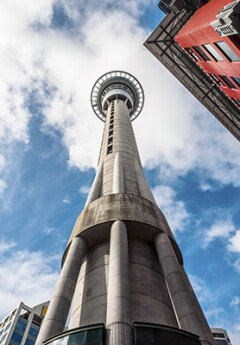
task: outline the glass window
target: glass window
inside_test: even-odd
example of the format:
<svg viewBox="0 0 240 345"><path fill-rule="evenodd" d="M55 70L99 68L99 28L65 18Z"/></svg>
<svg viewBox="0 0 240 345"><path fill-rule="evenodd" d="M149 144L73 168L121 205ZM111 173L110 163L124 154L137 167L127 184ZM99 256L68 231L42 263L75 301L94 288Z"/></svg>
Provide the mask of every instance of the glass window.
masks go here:
<svg viewBox="0 0 240 345"><path fill-rule="evenodd" d="M232 99L240 108L240 100L239 100L236 98L232 98Z"/></svg>
<svg viewBox="0 0 240 345"><path fill-rule="evenodd" d="M231 77L236 84L240 87L240 77Z"/></svg>
<svg viewBox="0 0 240 345"><path fill-rule="evenodd" d="M226 76L220 75L221 78L229 88L237 89L236 88L236 87Z"/></svg>
<svg viewBox="0 0 240 345"><path fill-rule="evenodd" d="M228 345L227 341L222 339L215 339L216 344L219 345Z"/></svg>
<svg viewBox="0 0 240 345"><path fill-rule="evenodd" d="M111 145L113 141L113 137L110 137L108 140L108 146L110 143Z"/></svg>
<svg viewBox="0 0 240 345"><path fill-rule="evenodd" d="M211 60L199 46L193 46L193 47L197 53L201 56L203 60L207 61L211 61Z"/></svg>
<svg viewBox="0 0 240 345"><path fill-rule="evenodd" d="M220 86L224 86L224 85L218 77L214 74L211 73L209 74L216 83Z"/></svg>
<svg viewBox="0 0 240 345"><path fill-rule="evenodd" d="M198 54L195 54L193 50L191 48L187 47L184 49L193 57L195 61L199 61L201 59L196 55Z"/></svg>
<svg viewBox="0 0 240 345"><path fill-rule="evenodd" d="M110 125L109 128L109 130L113 129L113 125Z"/></svg>
<svg viewBox="0 0 240 345"><path fill-rule="evenodd" d="M161 345L159 344L177 345L181 344L188 345L200 345L200 341L199 341L197 336L184 331L166 326L146 324L147 325L141 324L136 326L135 323L134 330L134 337L135 343L133 344L140 345Z"/></svg>
<svg viewBox="0 0 240 345"><path fill-rule="evenodd" d="M49 345L96 345L103 345L103 329L102 327L100 328L85 330L79 330L79 332L72 333L68 335L66 335L51 342L47 343Z"/></svg>
<svg viewBox="0 0 240 345"><path fill-rule="evenodd" d="M22 339L22 335L19 334L15 332L13 332L11 339L12 340L20 344Z"/></svg>
<svg viewBox="0 0 240 345"><path fill-rule="evenodd" d="M114 120L112 118L110 121L110 124L113 124Z"/></svg>
<svg viewBox="0 0 240 345"><path fill-rule="evenodd" d="M231 61L240 61L240 57L237 56L228 45L226 42L222 41L218 42L215 43L215 44L222 53Z"/></svg>
<svg viewBox="0 0 240 345"><path fill-rule="evenodd" d="M215 61L222 61L224 60L216 50L209 44L205 44L203 45L202 45L206 51L211 55L209 56L212 56Z"/></svg>
<svg viewBox="0 0 240 345"><path fill-rule="evenodd" d="M37 331L39 330L37 330L32 327L30 327L29 332L28 334L36 338L37 337L39 332Z"/></svg>
<svg viewBox="0 0 240 345"><path fill-rule="evenodd" d="M109 137L112 136L113 136L113 130L110 130L109 133Z"/></svg>
<svg viewBox="0 0 240 345"><path fill-rule="evenodd" d="M25 345L34 345L35 343L35 342L27 338L25 342Z"/></svg>
<svg viewBox="0 0 240 345"><path fill-rule="evenodd" d="M18 329L22 331L23 332L24 332L26 327L26 323L25 323L20 319L19 319L16 324L16 329Z"/></svg>
<svg viewBox="0 0 240 345"><path fill-rule="evenodd" d="M108 146L107 150L107 154L109 154L113 152L113 146L111 145L109 146Z"/></svg>

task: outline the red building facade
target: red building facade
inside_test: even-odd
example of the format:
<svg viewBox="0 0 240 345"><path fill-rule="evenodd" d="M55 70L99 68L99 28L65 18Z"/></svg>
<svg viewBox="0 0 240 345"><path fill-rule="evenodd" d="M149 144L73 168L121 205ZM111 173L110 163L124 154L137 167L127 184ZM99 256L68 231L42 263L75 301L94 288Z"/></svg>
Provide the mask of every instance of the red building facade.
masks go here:
<svg viewBox="0 0 240 345"><path fill-rule="evenodd" d="M200 8L183 27L175 37L175 39L180 45L213 80L240 109L240 32L230 25L226 25L225 19L229 23L232 19L240 22L240 13L236 14L232 10L234 7L239 9L240 5L240 1L222 0L212 0ZM230 18L228 13L231 13ZM218 31L218 24L220 28ZM221 33L221 26L223 29Z"/></svg>

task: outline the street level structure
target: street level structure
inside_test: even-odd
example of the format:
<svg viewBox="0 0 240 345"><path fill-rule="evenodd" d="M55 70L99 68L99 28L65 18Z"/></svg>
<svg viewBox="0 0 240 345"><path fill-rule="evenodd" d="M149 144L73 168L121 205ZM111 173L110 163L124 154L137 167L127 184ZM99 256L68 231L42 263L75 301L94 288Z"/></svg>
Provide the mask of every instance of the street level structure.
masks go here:
<svg viewBox="0 0 240 345"><path fill-rule="evenodd" d="M211 328L211 330L217 345L232 345L230 339L226 330L222 328Z"/></svg>
<svg viewBox="0 0 240 345"><path fill-rule="evenodd" d="M164 215L157 205L144 174L131 122L141 113L144 102L144 95L142 87L136 78L128 73L120 71L114 71L105 74L97 80L92 90L91 101L94 112L105 124L96 174L84 209L78 217L63 256L61 273L57 285L37 341L38 345L46 344L53 345L67 344L90 345L157 345L161 344L182 345L215 345L213 336L184 269L182 255ZM68 331L64 332L70 306L71 310L69 320Z"/></svg>
<svg viewBox="0 0 240 345"><path fill-rule="evenodd" d="M40 304L33 307L28 306L22 302L3 319L0 323L0 345L34 345L36 341L42 321L46 313L49 301Z"/></svg>

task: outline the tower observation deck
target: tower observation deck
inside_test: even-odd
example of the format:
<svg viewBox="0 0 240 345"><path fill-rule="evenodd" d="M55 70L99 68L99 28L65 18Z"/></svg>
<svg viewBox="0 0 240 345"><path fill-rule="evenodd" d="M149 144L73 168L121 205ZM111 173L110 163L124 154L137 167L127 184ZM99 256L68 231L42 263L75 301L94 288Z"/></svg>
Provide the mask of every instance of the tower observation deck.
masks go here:
<svg viewBox="0 0 240 345"><path fill-rule="evenodd" d="M54 345L182 345L215 345L212 334L183 267L183 260L180 250L163 214L157 206L143 171L131 122L140 114L144 103L144 92L138 80L128 73L120 71L112 71L100 77L94 85L91 94L91 102L94 112L105 124L96 175L84 208L78 217L63 256L61 273L37 340L37 345L45 344ZM64 332L70 306L71 310L69 321L68 330Z"/></svg>

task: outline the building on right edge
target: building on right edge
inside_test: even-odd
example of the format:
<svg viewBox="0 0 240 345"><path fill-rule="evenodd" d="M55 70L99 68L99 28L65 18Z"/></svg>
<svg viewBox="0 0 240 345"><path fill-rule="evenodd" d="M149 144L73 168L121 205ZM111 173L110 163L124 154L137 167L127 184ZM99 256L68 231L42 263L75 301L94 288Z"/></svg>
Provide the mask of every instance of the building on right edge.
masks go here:
<svg viewBox="0 0 240 345"><path fill-rule="evenodd" d="M144 44L153 54L218 120L240 141L240 27L240 1L222 0L161 0L159 6L166 14L162 21L149 37Z"/></svg>
<svg viewBox="0 0 240 345"><path fill-rule="evenodd" d="M212 0L197 10L190 19L176 35L175 39L180 45L189 55L212 79L235 104L240 108L240 19L240 1L222 0Z"/></svg>
<svg viewBox="0 0 240 345"><path fill-rule="evenodd" d="M231 342L229 338L228 334L226 330L222 328L211 328L211 330L217 345L231 345Z"/></svg>

